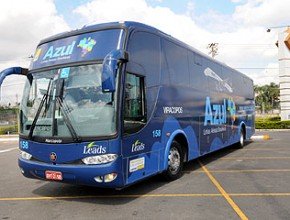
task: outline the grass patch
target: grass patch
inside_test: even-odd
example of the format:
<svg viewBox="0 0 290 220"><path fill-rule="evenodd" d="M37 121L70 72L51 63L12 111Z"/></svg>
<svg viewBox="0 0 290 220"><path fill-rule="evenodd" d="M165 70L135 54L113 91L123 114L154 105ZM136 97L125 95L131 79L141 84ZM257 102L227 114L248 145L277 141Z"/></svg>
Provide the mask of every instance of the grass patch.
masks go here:
<svg viewBox="0 0 290 220"><path fill-rule="evenodd" d="M256 129L290 129L290 120L285 121L281 121L280 122L281 118L277 116L273 117L257 118L256 117L255 125Z"/></svg>
<svg viewBox="0 0 290 220"><path fill-rule="evenodd" d="M0 135L6 134L11 133L9 134L18 133L18 126L16 125L3 125L5 126L0 126Z"/></svg>

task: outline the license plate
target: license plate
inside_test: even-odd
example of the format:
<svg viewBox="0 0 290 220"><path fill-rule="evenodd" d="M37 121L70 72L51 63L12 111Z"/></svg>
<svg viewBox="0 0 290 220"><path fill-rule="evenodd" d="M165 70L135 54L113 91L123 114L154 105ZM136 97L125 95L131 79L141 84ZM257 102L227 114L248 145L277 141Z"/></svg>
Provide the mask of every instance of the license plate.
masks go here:
<svg viewBox="0 0 290 220"><path fill-rule="evenodd" d="M46 179L53 180L61 181L63 179L62 177L62 173L57 171L45 171L45 175Z"/></svg>

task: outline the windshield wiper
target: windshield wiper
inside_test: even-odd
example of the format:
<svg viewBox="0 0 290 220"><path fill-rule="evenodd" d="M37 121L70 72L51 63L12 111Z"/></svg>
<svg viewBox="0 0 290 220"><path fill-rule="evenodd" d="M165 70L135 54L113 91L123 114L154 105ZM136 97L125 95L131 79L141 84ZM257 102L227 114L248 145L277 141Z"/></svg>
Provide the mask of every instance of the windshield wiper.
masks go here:
<svg viewBox="0 0 290 220"><path fill-rule="evenodd" d="M30 138L28 139L31 139L33 134L33 131L36 125L38 119L41 112L42 106L43 108L44 103L48 96L45 93L45 96L44 94L40 104L34 119L31 125L28 137Z"/></svg>
<svg viewBox="0 0 290 220"><path fill-rule="evenodd" d="M81 138L79 137L72 124L69 116L69 111L66 105L61 99L60 97L56 97L56 101L57 101L60 107L60 109L63 115L64 119L65 122L75 142L81 142Z"/></svg>
<svg viewBox="0 0 290 220"><path fill-rule="evenodd" d="M59 84L58 94L56 98L57 103L58 101L59 106L64 118L64 120L72 136L74 141L77 142L81 142L81 138L78 135L71 122L70 116L70 112L66 104L61 97L63 97L64 87L64 79L60 79L58 86Z"/></svg>
<svg viewBox="0 0 290 220"><path fill-rule="evenodd" d="M62 82L58 90L58 95L55 96L55 94L52 96L55 97L56 102L58 102L59 106L64 118L64 120L75 142L81 142L81 138L79 137L72 124L69 115L69 111L66 105L61 99L60 97L63 93L63 89L64 85L63 82ZM34 128L35 130L36 125L41 113L41 111L45 103L45 108L43 114L46 114L48 106L49 106L48 99L49 95L48 95L50 90L52 79L50 79L47 89L46 93L43 96L34 119L31 125L28 137L30 138L28 139L32 139ZM53 122L52 127L56 127L54 125L54 119L55 117L53 113ZM53 108L53 112L55 112L54 107ZM54 130L54 128L51 129ZM55 106L55 102L54 105Z"/></svg>
<svg viewBox="0 0 290 220"><path fill-rule="evenodd" d="M28 137L30 139L32 138L34 129L35 129L36 124L41 112L41 110L46 100L47 100L49 91L51 84L52 79L50 79L47 89L46 93L43 96L39 106L37 110L37 112L33 121L31 125ZM45 107L47 108L47 104ZM46 112L46 109L45 110Z"/></svg>

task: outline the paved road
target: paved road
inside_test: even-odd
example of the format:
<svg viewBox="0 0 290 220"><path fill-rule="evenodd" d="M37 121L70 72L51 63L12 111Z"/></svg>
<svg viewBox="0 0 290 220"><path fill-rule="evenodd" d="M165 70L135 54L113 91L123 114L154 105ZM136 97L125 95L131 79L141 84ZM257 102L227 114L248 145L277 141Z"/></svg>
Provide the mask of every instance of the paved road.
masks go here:
<svg viewBox="0 0 290 220"><path fill-rule="evenodd" d="M154 177L121 191L98 189L90 187L71 185L27 179L21 175L17 165L18 150L14 148L19 144L15 141L0 141L0 219L141 219L242 219L290 219L290 131L271 132L267 132L272 139L252 142L243 149L228 148L204 157L186 165L184 174L181 179L169 183L165 182L159 177Z"/></svg>

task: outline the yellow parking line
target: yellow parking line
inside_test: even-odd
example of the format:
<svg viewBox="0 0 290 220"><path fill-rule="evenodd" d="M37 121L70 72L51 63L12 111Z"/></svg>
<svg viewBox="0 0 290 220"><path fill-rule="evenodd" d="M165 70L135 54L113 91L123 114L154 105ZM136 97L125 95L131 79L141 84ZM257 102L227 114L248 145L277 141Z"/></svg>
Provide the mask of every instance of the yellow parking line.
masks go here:
<svg viewBox="0 0 290 220"><path fill-rule="evenodd" d="M290 196L290 193L230 193L232 194L228 194L234 197L257 197L255 196L259 197L270 196L268 197L273 196Z"/></svg>
<svg viewBox="0 0 290 220"><path fill-rule="evenodd" d="M136 194L114 195L98 195L76 196L60 196L52 197L54 196L48 197L12 197L0 198L0 201L26 201L53 200L59 200L64 199L62 200L77 199L96 199L100 198L104 199L108 198L112 199L113 198L119 199L117 198L135 198L152 197L150 198L159 197L224 197L223 195L218 193L216 194L180 194L176 193L178 194ZM234 197L257 197L270 196L268 197L275 196L290 196L290 193L228 193L229 196Z"/></svg>
<svg viewBox="0 0 290 220"><path fill-rule="evenodd" d="M222 195L234 210L240 218L240 219L245 220L249 219L247 217L238 206L231 198L228 193L224 190L220 183L216 180L205 166L198 160L198 161L200 165L203 170L207 175L212 182L220 192Z"/></svg>
<svg viewBox="0 0 290 220"><path fill-rule="evenodd" d="M249 169L251 170L211 170L212 173L242 173L255 172L259 173L260 172L290 172L290 169L254 169L256 170L252 169L253 170Z"/></svg>
<svg viewBox="0 0 290 220"><path fill-rule="evenodd" d="M267 159L271 160L274 159L272 160L276 159L278 160L281 159L290 159L290 157L222 157L224 158L219 158L219 160L269 160Z"/></svg>
<svg viewBox="0 0 290 220"><path fill-rule="evenodd" d="M255 172L259 173L260 172L290 172L290 169L252 169L248 170L212 170L209 172L214 173L240 173ZM183 172L189 173L193 172L200 173L206 173L202 170L188 170Z"/></svg>
<svg viewBox="0 0 290 220"><path fill-rule="evenodd" d="M288 150L284 148L279 148L281 149L277 148L272 148L274 149L270 148L245 148L237 150L240 151L275 151L275 152L279 151L279 152L281 151L290 152L290 150Z"/></svg>

